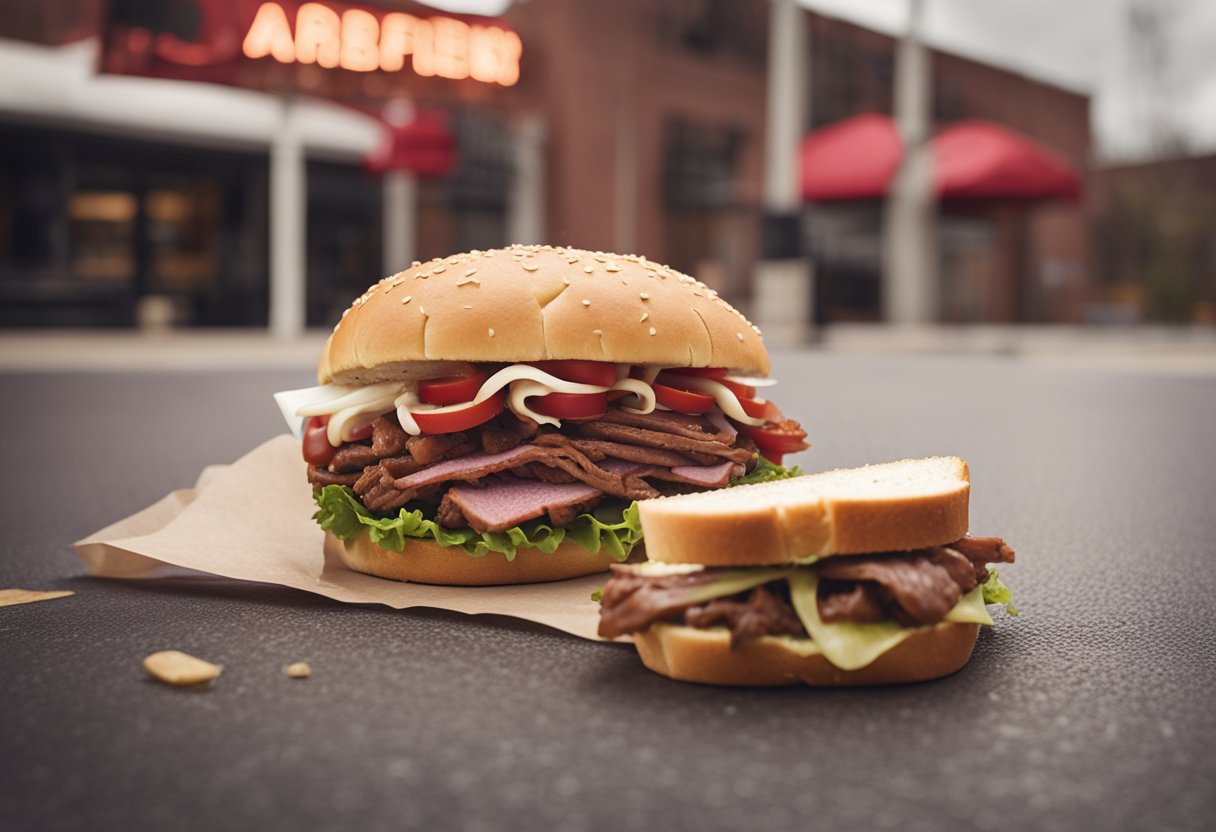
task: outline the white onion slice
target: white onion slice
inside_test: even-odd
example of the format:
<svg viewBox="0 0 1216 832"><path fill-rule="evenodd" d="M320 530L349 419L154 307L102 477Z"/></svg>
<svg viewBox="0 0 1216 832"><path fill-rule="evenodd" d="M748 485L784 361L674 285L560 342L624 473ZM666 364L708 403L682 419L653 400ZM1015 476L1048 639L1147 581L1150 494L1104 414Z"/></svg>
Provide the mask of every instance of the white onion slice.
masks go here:
<svg viewBox="0 0 1216 832"><path fill-rule="evenodd" d="M561 423L558 419L534 411L527 407L526 399L533 396L541 396L551 392L545 384L530 380L521 380L511 383L509 398L509 405L516 414L529 418L540 424L548 424L559 427Z"/></svg>
<svg viewBox="0 0 1216 832"><path fill-rule="evenodd" d="M755 377L733 376L728 375L723 379L733 382L756 388L761 388L774 386L779 383L776 379L764 377Z"/></svg>
<svg viewBox="0 0 1216 832"><path fill-rule="evenodd" d="M707 394L713 397L719 408L729 417L743 424L751 426L760 426L765 423L765 419L759 419L748 416L741 406L735 393L721 383L708 378L676 375L675 371L670 371L678 381L677 386Z"/></svg>
<svg viewBox="0 0 1216 832"><path fill-rule="evenodd" d="M626 390L638 398L639 407L630 407L622 405L622 409L628 412L640 414L648 414L655 410L657 403L653 388L648 384L638 379L622 378L614 384L611 390Z"/></svg>

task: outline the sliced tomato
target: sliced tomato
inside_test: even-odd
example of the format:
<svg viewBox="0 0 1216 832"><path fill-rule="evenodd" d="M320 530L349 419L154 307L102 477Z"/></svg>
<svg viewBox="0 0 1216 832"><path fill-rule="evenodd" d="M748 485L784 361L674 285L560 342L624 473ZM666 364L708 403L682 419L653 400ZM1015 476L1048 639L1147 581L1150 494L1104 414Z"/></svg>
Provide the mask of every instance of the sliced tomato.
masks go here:
<svg viewBox="0 0 1216 832"><path fill-rule="evenodd" d="M752 399L756 398L757 391L754 387L722 378L717 378L713 380L726 387L739 398L748 398Z"/></svg>
<svg viewBox="0 0 1216 832"><path fill-rule="evenodd" d="M767 419L768 403L766 400L747 397L740 395L736 397L745 414L751 418L762 419Z"/></svg>
<svg viewBox="0 0 1216 832"><path fill-rule="evenodd" d="M769 422L761 427L745 427L744 432L756 445L762 456L779 465L784 454L805 450L810 446L805 442L806 432L795 420L783 420L778 422Z"/></svg>
<svg viewBox="0 0 1216 832"><path fill-rule="evenodd" d="M337 448L331 445L327 437L327 426L330 416L314 416L307 419L302 444L303 457L308 463L321 467L327 466L336 454Z"/></svg>
<svg viewBox="0 0 1216 832"><path fill-rule="evenodd" d="M450 405L471 401L488 378L488 374L478 371L468 375L436 378L421 381L418 386L419 396L423 402L438 405Z"/></svg>
<svg viewBox="0 0 1216 832"><path fill-rule="evenodd" d="M437 413L423 410L412 411L412 415L423 433L432 434L440 434L460 432L484 423L502 411L505 406L505 391L500 391L481 402L455 410Z"/></svg>
<svg viewBox="0 0 1216 832"><path fill-rule="evenodd" d="M546 395L529 399L528 406L540 413L557 419L568 420L579 420L598 419L606 413L608 397L605 393L578 394L558 393L551 393Z"/></svg>
<svg viewBox="0 0 1216 832"><path fill-rule="evenodd" d="M689 414L701 414L709 412L715 405L715 401L711 396L698 392L684 390L656 382L652 387L654 391L657 403L669 408L674 411Z"/></svg>
<svg viewBox="0 0 1216 832"><path fill-rule="evenodd" d="M682 367L680 368L671 368L671 372L683 375L719 380L727 374L727 368L700 367L702 368Z"/></svg>
<svg viewBox="0 0 1216 832"><path fill-rule="evenodd" d="M605 387L610 387L615 383L617 376L617 367L614 363L586 360L549 360L529 363L533 366L558 378L568 381Z"/></svg>

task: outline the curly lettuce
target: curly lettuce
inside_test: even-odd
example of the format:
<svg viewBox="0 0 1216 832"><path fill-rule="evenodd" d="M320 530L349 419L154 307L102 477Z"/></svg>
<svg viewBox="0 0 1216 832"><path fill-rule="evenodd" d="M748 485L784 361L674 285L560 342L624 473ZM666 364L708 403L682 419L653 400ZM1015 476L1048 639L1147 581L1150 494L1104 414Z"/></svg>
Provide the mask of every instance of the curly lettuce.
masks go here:
<svg viewBox="0 0 1216 832"><path fill-rule="evenodd" d="M417 509L408 511L403 507L396 516L375 517L357 498L349 487L330 485L313 494L319 510L312 516L321 527L344 542L366 532L374 544L391 551L402 552L408 540L430 540L444 547L458 547L471 557L482 557L492 552L502 553L508 561L513 561L519 549L532 548L551 554L568 537L593 554L605 549L616 561L624 561L642 537L636 502L621 509L604 508L580 515L569 525L556 527L538 519L498 532L479 533L469 528L447 529Z"/></svg>
<svg viewBox="0 0 1216 832"><path fill-rule="evenodd" d="M990 569L987 580L981 586L984 604L1004 604L1008 615L1017 616L1021 611L1012 604L1012 594L1008 587L1000 580L996 569Z"/></svg>
<svg viewBox="0 0 1216 832"><path fill-rule="evenodd" d="M803 473L798 465L788 469L772 462L758 454L756 458L757 463L751 472L742 477L733 479L728 483L729 487L786 479L799 476Z"/></svg>

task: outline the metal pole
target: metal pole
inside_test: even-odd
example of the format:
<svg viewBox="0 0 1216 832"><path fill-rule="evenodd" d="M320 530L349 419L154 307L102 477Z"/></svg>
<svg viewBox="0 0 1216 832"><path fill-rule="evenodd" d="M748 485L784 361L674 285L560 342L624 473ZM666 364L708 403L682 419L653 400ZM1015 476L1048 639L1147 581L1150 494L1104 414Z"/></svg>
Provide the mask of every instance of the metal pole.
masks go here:
<svg viewBox="0 0 1216 832"><path fill-rule="evenodd" d="M509 193L507 224L508 243L539 244L546 239L544 197L545 177L543 148L546 137L546 124L541 116L531 115L523 117L512 126L514 175Z"/></svg>
<svg viewBox="0 0 1216 832"><path fill-rule="evenodd" d="M771 344L793 344L808 340L812 318L813 278L810 261L803 255L801 244L801 200L798 171L798 149L805 126L808 104L808 51L805 14L794 0L772 0L770 9L767 108L764 172L762 260L756 266L753 317Z"/></svg>
<svg viewBox="0 0 1216 832"><path fill-rule="evenodd" d="M939 302L936 204L932 182L933 169L931 147L931 58L921 39L925 0L910 0L910 18L908 30L897 46L895 85L895 120L904 148L903 160L893 180L885 212L883 242L883 282L884 316L889 322L905 324L927 324L937 320Z"/></svg>
<svg viewBox="0 0 1216 832"><path fill-rule="evenodd" d="M410 172L393 170L385 174L382 181L383 215L382 268L385 275L392 275L407 268L416 257L417 221L416 211L417 201L417 180Z"/></svg>
<svg viewBox="0 0 1216 832"><path fill-rule="evenodd" d="M291 96L281 98L281 118L270 151L270 258L269 325L271 333L275 338L291 338L301 335L305 327L306 178L306 166L302 139L296 117L296 106Z"/></svg>

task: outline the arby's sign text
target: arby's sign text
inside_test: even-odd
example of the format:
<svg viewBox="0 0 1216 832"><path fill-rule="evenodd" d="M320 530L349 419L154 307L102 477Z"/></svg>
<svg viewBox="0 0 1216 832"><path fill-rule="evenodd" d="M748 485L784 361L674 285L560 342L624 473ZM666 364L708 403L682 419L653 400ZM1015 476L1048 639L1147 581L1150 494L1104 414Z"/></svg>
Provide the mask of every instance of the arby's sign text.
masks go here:
<svg viewBox="0 0 1216 832"><path fill-rule="evenodd" d="M242 41L242 54L251 59L271 58L283 64L298 63L363 72L397 72L407 69L420 76L466 79L512 87L518 80L522 43L517 33L492 25L471 24L455 18L443 16L421 17L401 12L392 12L378 16L363 8L347 8L340 13L324 3L310 2L300 5L292 20L280 2L262 2Z"/></svg>

